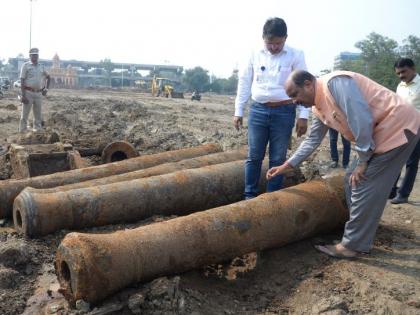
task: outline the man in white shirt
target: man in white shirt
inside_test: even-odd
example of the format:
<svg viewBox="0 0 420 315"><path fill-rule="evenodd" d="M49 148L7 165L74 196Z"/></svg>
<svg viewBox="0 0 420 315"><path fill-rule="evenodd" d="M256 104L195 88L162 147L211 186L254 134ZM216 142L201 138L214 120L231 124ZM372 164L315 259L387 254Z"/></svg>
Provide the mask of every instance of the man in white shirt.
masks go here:
<svg viewBox="0 0 420 315"><path fill-rule="evenodd" d="M420 77L416 70L413 60L406 58L401 58L395 62L394 67L395 72L401 81L397 88L396 93L405 99L419 110L420 110ZM406 162L406 171L400 187L398 189L397 185L399 177L395 183L390 196L392 198L391 203L395 204L408 203L408 198L413 188L418 169L420 153L420 140Z"/></svg>
<svg viewBox="0 0 420 315"><path fill-rule="evenodd" d="M244 69L240 69L237 94L235 102L234 126L237 130L243 125L243 109L251 96L252 103L249 110L248 123L248 142L249 148L245 168L245 199L255 198L258 193L258 185L261 173L262 162L264 158L267 145L269 142L269 168L282 165L286 159L287 150L293 127L295 124L296 106L286 93L284 88L284 84L290 73L294 70L306 70L306 66L303 52L285 45L287 37L287 26L283 19L277 18L269 18L264 25L263 32L264 48L254 51ZM300 106L299 118L296 124L297 135L300 136L306 133L307 127L307 120L310 110ZM267 183L267 193L281 189L283 177L279 176Z"/></svg>

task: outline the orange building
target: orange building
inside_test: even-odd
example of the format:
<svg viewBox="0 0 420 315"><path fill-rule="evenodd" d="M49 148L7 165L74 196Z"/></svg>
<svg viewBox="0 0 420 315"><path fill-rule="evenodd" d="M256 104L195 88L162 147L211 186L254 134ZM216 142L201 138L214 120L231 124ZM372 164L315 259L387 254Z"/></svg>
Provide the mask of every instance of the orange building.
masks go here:
<svg viewBox="0 0 420 315"><path fill-rule="evenodd" d="M56 53L53 59L53 65L48 71L50 75L51 79L50 86L53 88L76 88L78 83L78 78L76 69L69 65L65 68L61 68L59 56Z"/></svg>

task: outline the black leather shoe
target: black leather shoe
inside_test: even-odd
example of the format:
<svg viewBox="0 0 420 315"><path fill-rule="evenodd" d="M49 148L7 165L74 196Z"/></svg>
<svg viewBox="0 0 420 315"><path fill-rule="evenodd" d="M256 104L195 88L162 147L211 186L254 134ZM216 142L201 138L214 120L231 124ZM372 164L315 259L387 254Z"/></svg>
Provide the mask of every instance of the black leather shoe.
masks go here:
<svg viewBox="0 0 420 315"><path fill-rule="evenodd" d="M397 193L397 191L396 193L397 189L394 190L393 189L388 197L388 199L394 199L396 197Z"/></svg>
<svg viewBox="0 0 420 315"><path fill-rule="evenodd" d="M399 195L398 195L390 201L393 204L397 204L408 203L408 197L403 197Z"/></svg>

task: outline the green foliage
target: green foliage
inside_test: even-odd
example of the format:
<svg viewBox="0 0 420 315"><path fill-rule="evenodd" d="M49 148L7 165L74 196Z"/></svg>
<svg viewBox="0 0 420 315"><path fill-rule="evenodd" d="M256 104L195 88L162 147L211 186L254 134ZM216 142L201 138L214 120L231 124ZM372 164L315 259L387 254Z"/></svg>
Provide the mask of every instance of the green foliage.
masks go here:
<svg viewBox="0 0 420 315"><path fill-rule="evenodd" d="M209 91L214 92L220 94L232 94L236 93L237 86L238 82L238 78L237 71L234 71L229 78L218 78L215 76L209 77L208 71L200 67L196 67L192 69L186 70L183 76L183 84L187 90L194 91L205 92Z"/></svg>
<svg viewBox="0 0 420 315"><path fill-rule="evenodd" d="M235 71L228 79L222 78L218 78L214 77L210 86L210 90L216 93L221 94L235 94L237 89L238 79L237 73Z"/></svg>
<svg viewBox="0 0 420 315"><path fill-rule="evenodd" d="M417 66L417 70L419 70L420 68L420 38L417 37L413 35L409 35L407 39L403 40L403 44L400 48L399 51L401 56L404 57L411 58Z"/></svg>
<svg viewBox="0 0 420 315"><path fill-rule="evenodd" d="M190 69L185 71L185 73L183 77L183 82L189 90L193 91L204 92L208 91L209 87L210 78L208 74L208 71L200 67L196 67L192 69Z"/></svg>
<svg viewBox="0 0 420 315"><path fill-rule="evenodd" d="M403 41L403 46L399 47L397 42L394 40L376 33L372 33L367 36L367 39L359 41L354 45L361 50L361 58L357 60L350 60L340 61L335 67L334 69L354 71L365 75L379 83L393 90L395 90L399 82L398 78L395 74L393 66L396 60L401 57L408 57L413 59L416 64L420 64L420 40L418 37L411 35Z"/></svg>

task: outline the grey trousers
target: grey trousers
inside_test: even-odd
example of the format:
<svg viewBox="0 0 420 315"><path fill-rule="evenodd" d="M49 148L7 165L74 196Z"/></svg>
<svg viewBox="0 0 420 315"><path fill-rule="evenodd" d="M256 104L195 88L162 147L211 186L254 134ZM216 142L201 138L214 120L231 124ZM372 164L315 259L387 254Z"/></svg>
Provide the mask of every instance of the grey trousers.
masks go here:
<svg viewBox="0 0 420 315"><path fill-rule="evenodd" d="M414 149L420 136L420 129L416 136L407 130L406 135L408 139L408 143L382 154L375 154L369 162L365 175L367 179L362 181L356 188L352 188L349 182L349 177L357 165L358 159L354 159L352 165L348 169L345 178L345 187L347 203L350 213L349 221L346 223L343 237L341 243L348 249L360 252L369 252L373 246L374 238L389 195L396 179L401 169Z"/></svg>
<svg viewBox="0 0 420 315"><path fill-rule="evenodd" d="M26 91L26 96L30 102L27 104L22 104L22 110L20 122L19 127L19 132L23 133L27 131L28 127L28 118L32 107L33 109L33 130L42 130L42 94L39 92Z"/></svg>

